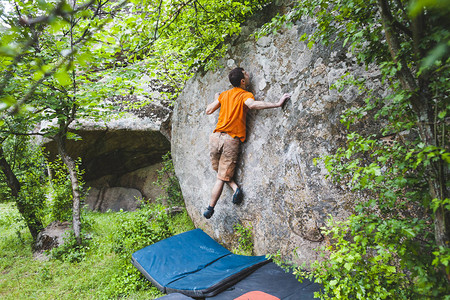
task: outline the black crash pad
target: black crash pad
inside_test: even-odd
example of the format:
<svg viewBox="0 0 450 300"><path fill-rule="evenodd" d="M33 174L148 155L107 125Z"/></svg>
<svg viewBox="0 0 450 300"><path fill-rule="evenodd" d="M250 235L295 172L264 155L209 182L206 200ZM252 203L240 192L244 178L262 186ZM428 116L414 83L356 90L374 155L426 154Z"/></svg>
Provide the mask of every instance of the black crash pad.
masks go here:
<svg viewBox="0 0 450 300"><path fill-rule="evenodd" d="M287 273L280 267L274 263L271 262L259 268L236 284L222 292L212 297L208 297L205 299L218 300L229 300L237 298L251 291L260 291L279 298L283 300L307 300L314 299L314 292L321 290L321 285L317 284L305 279L300 283L292 273Z"/></svg>

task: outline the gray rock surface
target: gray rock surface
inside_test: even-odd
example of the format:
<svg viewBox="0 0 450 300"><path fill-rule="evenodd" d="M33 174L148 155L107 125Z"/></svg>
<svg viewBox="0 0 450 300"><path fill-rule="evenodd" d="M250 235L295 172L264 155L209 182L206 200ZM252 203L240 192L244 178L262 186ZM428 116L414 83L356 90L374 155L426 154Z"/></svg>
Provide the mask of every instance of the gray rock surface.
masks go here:
<svg viewBox="0 0 450 300"><path fill-rule="evenodd" d="M165 191L155 184L158 176L157 171L163 168L161 162L156 164L152 165L118 176L112 175L107 175L92 181L88 182L89 186L99 189L107 187L118 187L133 188L139 190L143 198L152 201L157 199L158 197L167 195Z"/></svg>
<svg viewBox="0 0 450 300"><path fill-rule="evenodd" d="M108 188L103 188L99 189L95 188L91 188L87 197L85 201L89 208L94 211L105 212L109 210L114 211L118 211L122 210L127 211L134 211L139 207L141 203L142 195L139 190L131 188L117 187L112 187Z"/></svg>
<svg viewBox="0 0 450 300"><path fill-rule="evenodd" d="M180 181L187 209L195 224L217 240L229 246L236 242L232 227L237 223L252 224L255 254L274 254L279 250L285 258L295 259L299 263L311 261L319 257L314 249L327 242L320 229L330 214L339 220L352 213L354 195L344 186L336 186L326 178L327 171L322 163L314 164L314 158L329 154L345 142L345 131L339 120L345 109L351 106L363 105L362 98L355 89L349 88L339 91L329 89L343 75L348 71L356 77L364 77L375 86L380 86L380 73L375 69L360 67L346 50L336 48L332 50L319 45L313 46L311 50L299 39L302 34L313 30L312 22L306 21L276 35L269 35L256 41L250 34L255 26L250 23L240 38L233 42L227 54L220 62L223 67L217 70L197 73L187 84L176 104L172 120L172 152L176 173ZM229 187L225 187L213 217L207 221L201 214L208 204L216 173L211 169L208 150L208 139L217 122L218 112L209 116L205 115L205 108L214 98L214 94L231 88L226 75L236 65L245 68L251 75L251 88L257 100L276 102L283 93L290 92L292 97L283 108L249 112L247 127L247 141L241 146L241 155L235 178L244 190L244 201L239 207L231 203L232 192ZM376 124L370 128L360 123L360 131L375 130Z"/></svg>
<svg viewBox="0 0 450 300"><path fill-rule="evenodd" d="M72 229L71 222L63 222L55 221L50 223L46 228L39 233L35 241L33 257L37 260L46 260L49 258L43 253L47 250L50 250L59 246L64 243L64 238L66 233Z"/></svg>

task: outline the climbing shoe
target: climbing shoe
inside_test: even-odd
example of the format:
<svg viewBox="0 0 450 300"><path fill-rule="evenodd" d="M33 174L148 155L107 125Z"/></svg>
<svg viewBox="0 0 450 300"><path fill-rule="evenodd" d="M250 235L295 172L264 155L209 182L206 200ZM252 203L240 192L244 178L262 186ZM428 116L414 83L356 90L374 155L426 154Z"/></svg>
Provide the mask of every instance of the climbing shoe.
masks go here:
<svg viewBox="0 0 450 300"><path fill-rule="evenodd" d="M242 201L243 195L242 190L238 187L233 195L233 201L232 199L233 204L239 205Z"/></svg>
<svg viewBox="0 0 450 300"><path fill-rule="evenodd" d="M203 214L203 215L206 219L210 219L214 213L214 207L208 206L208 207Z"/></svg>

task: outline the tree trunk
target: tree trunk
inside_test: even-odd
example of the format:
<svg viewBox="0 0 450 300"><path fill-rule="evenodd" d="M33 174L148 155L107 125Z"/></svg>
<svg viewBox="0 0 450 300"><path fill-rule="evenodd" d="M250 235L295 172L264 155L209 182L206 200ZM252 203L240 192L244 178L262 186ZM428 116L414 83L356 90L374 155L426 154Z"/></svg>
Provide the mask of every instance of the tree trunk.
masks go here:
<svg viewBox="0 0 450 300"><path fill-rule="evenodd" d="M68 168L72 189L73 201L72 213L73 229L76 240L78 244L81 244L81 228L80 209L81 195L80 191L80 187L77 174L75 161L67 154L66 148L65 137L65 133L59 133L56 137L56 141L59 155L60 155L63 162Z"/></svg>
<svg viewBox="0 0 450 300"><path fill-rule="evenodd" d="M36 215L35 211L31 208L27 208L26 204L22 202L19 197L20 187L21 189L20 183L11 168L9 164L4 157L3 149L0 145L0 168L5 175L7 182L8 186L11 190L11 194L16 200L16 202L19 212L23 217L34 241L35 241L39 232L43 230L43 224Z"/></svg>
<svg viewBox="0 0 450 300"><path fill-rule="evenodd" d="M75 161L67 154L66 147L66 139L67 129L69 125L75 118L76 111L77 111L75 103L75 96L72 97L73 104L70 110L71 112L69 117L65 124L60 124L60 131L57 137L57 141L58 151L64 164L68 167L69 175L71 181L73 200L72 216L73 220L73 228L77 243L81 245L81 230L80 207L81 203L80 186L77 174ZM70 15L70 38L71 56L70 60L73 65L74 58L74 38L73 29L77 23L74 19L74 15ZM73 94L76 95L77 86L76 84L75 67L72 71L73 89ZM72 0L68 2L74 10L76 6L76 0Z"/></svg>
<svg viewBox="0 0 450 300"><path fill-rule="evenodd" d="M446 148L445 142L438 139L438 125L436 121L436 112L434 105L433 98L429 91L429 78L430 74L429 70L423 70L418 77L419 92L417 93L421 103L424 103L424 107L413 106L414 111L419 117L419 125L422 139L429 145ZM429 183L432 199L436 198L442 200L448 198L448 190L446 185L448 174L447 164L441 159L430 162L430 172L432 176L429 177ZM435 238L438 246L450 247L450 211L445 209L445 207L441 205L435 213L434 228L435 226ZM424 11L415 17L411 22L413 38L414 52L417 62L426 54L425 50L420 47L422 40L426 33L425 28L426 19ZM445 132L441 135L445 137Z"/></svg>

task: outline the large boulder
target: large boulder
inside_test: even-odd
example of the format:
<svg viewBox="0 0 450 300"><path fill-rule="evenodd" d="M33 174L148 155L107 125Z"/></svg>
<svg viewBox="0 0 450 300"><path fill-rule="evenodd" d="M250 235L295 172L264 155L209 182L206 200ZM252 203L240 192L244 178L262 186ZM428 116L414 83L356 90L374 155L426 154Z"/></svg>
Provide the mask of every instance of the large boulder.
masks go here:
<svg viewBox="0 0 450 300"><path fill-rule="evenodd" d="M299 41L301 34L314 31L313 23L307 20L275 35L269 35L256 40L251 34L258 25L251 20L240 37L230 44L230 49L219 63L224 66L214 71L199 72L189 81L177 101L172 119L172 152L176 173L180 182L187 209L195 224L213 237L226 245L232 245L235 239L233 227L236 223L252 224L255 254L264 254L280 252L285 258L295 258L300 263L318 259L318 254L314 249L327 242L320 229L330 214L339 221L352 213L354 195L344 186L337 186L326 178L327 171L322 163L314 164L314 158L333 153L345 140L345 131L339 120L342 113L351 106L363 105L362 98L355 89L349 88L339 91L329 89L341 76L348 72L358 77L363 76L375 86L381 86L379 71L358 65L352 55L342 48L329 49L316 44L310 50L305 43ZM208 221L201 215L209 203L211 190L217 176L209 164L208 139L217 122L218 112L210 116L205 115L205 108L214 98L214 94L231 88L226 74L236 66L244 67L251 75L251 88L257 100L276 102L283 93L290 92L292 97L283 108L249 112L247 127L247 140L242 146L235 179L244 190L244 201L239 207L232 204L232 189L225 187L212 218ZM360 131L370 130L364 124L360 124Z"/></svg>
<svg viewBox="0 0 450 300"><path fill-rule="evenodd" d="M88 195L86 199L86 203L90 209L96 211L105 212L109 210L114 211L118 211L122 210L127 211L133 211L137 209L141 204L142 199L142 195L139 190L131 188L117 187L113 187L109 188L103 188L99 189L95 188L91 188Z"/></svg>
<svg viewBox="0 0 450 300"><path fill-rule="evenodd" d="M115 210L120 209L136 209L138 204L135 199L136 197L154 200L163 195L164 191L153 183L157 178L157 170L161 169L162 156L170 150L170 123L171 109L167 103L155 101L140 108L111 113L112 117L107 120L96 121L84 120L79 120L71 126L71 132L75 133L81 138L76 140L72 139L67 141L66 145L67 151L72 158L81 158L81 168L85 170L84 179L90 189L87 201L89 207L105 211L109 209ZM50 160L57 156L55 141L48 140L43 143L50 155ZM119 199L110 192L112 188L122 191ZM139 100L131 97L115 101L127 102ZM134 189L134 192L123 192L123 189ZM44 127L49 125L43 124Z"/></svg>

